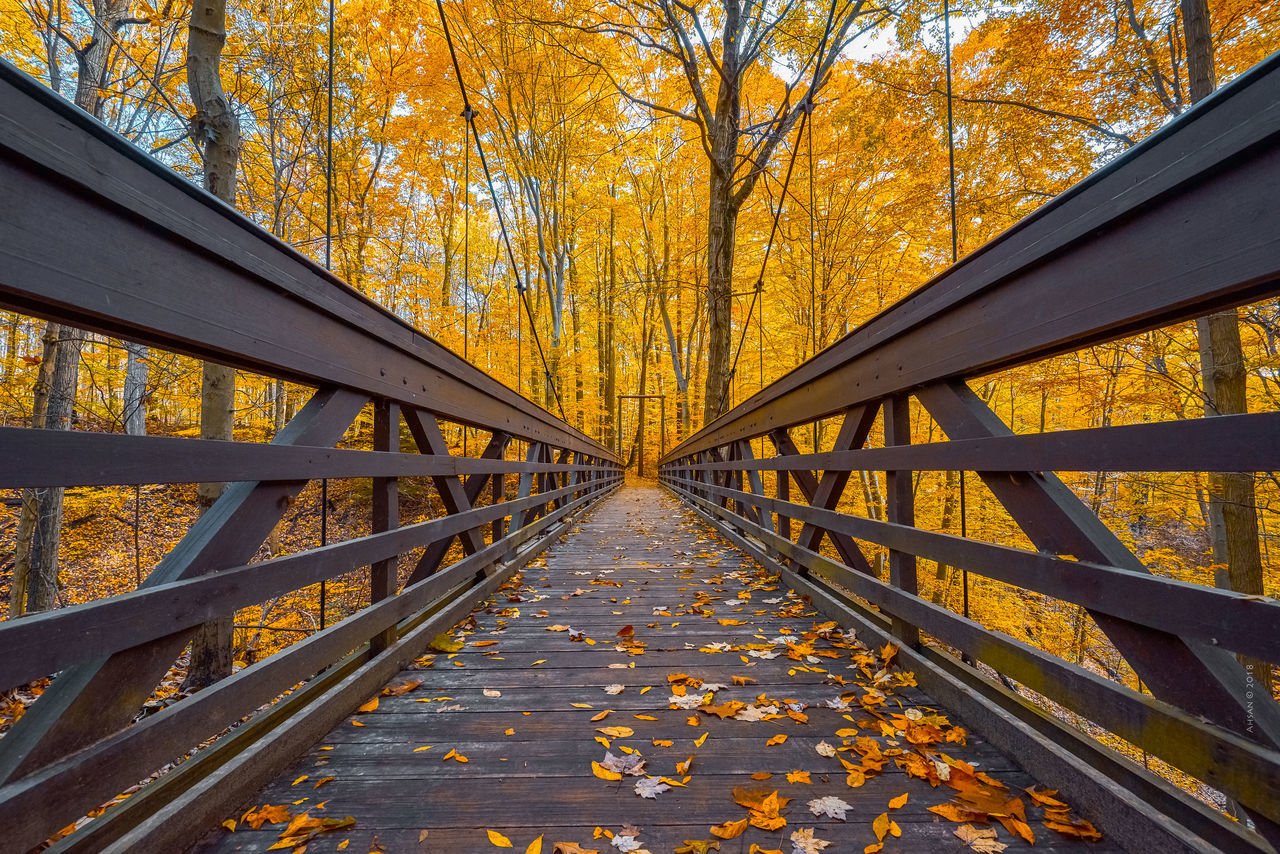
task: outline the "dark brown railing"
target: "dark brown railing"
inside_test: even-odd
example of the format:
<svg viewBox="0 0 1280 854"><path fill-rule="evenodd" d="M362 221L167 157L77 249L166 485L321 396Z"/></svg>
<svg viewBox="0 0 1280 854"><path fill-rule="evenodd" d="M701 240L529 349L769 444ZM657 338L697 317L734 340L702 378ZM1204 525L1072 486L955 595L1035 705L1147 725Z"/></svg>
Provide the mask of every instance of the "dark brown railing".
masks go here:
<svg viewBox="0 0 1280 854"><path fill-rule="evenodd" d="M0 488L227 482L229 487L134 592L0 624L0 690L59 672L48 689L0 741L0 848L24 852L228 727L239 727L54 847L57 851L177 850L271 778L530 560L579 514L621 483L619 461L611 451L521 397L336 279L326 271L9 66L0 62L0 300L6 308L313 387L311 400L268 445L31 429L0 429ZM370 567L369 607L134 724L136 714L203 622L363 567ZM373 478L372 534L247 566L306 484L324 478ZM396 484L403 477L429 477L448 515L400 527ZM484 430L489 444L478 457L451 456L440 422ZM367 406L373 409L373 451L333 448ZM421 549L416 567L398 594L398 558ZM402 420L419 453L400 452ZM464 557L440 568L455 539Z"/></svg>
<svg viewBox="0 0 1280 854"><path fill-rule="evenodd" d="M1052 471L1272 471L1280 469L1280 412L1017 436L967 385L966 380L1277 295L1280 277L1280 59L1273 57L1156 135L685 441L662 460L660 477L724 535L782 572L794 587L839 613L868 639L901 644L905 664L926 688L1039 778L1060 787L1132 851L1280 850L1280 707L1255 686L1233 653L1280 663L1280 602L1156 577ZM917 596L917 560L923 558L1084 607L1152 693L1141 693ZM974 471L1038 551L1014 548L916 528L912 477L918 471ZM993 677L1012 680L1231 797L1249 822L1234 822L1050 715ZM884 521L837 511L850 472L885 471L887 490ZM799 453L791 432L826 418L842 419L831 451ZM911 418L926 412L951 440L912 445ZM888 550L887 578L876 574L864 543ZM774 456L755 459L751 440L768 436ZM863 447L880 417L885 447Z"/></svg>

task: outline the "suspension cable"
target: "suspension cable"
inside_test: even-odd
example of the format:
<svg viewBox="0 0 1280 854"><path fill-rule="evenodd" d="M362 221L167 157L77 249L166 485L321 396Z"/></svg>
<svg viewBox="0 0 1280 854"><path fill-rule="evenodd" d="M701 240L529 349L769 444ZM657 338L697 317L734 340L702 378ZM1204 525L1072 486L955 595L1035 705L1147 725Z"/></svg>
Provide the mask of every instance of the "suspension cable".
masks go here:
<svg viewBox="0 0 1280 854"><path fill-rule="evenodd" d="M732 364L717 407L716 417L722 414L728 399L728 394L735 376L738 363L755 306L763 291L763 277L766 270L781 213L784 206L796 156L805 127L812 115L814 90L818 83L817 74L831 35L836 7L836 0L832 0L823 34L815 54L815 77L802 103L797 106L802 112L795 144L792 149L777 208L775 212L765 253L744 324Z"/></svg>
<svg viewBox="0 0 1280 854"><path fill-rule="evenodd" d="M806 99L806 103L796 107L803 110L795 144L792 148L778 204L773 219L765 253L753 291L747 317L744 321L732 364L717 407L716 417L723 413L728 397L729 390L734 378L754 309L763 291L763 277L767 267L782 211L784 207L788 188L801 138L812 108L812 99Z"/></svg>
<svg viewBox="0 0 1280 854"><path fill-rule="evenodd" d="M949 0L943 0L944 16L945 69L946 83L947 121L949 168L949 193L951 228L951 260L954 265L958 259L958 242L954 127L953 118L953 102L950 17ZM959 473L960 532L962 538L967 537L967 517L965 473L962 469ZM967 568L962 568L962 612L965 619L970 617L969 572Z"/></svg>
<svg viewBox="0 0 1280 854"><path fill-rule="evenodd" d="M335 0L328 0L328 40L326 97L327 105L325 185L326 190L325 205L325 269L331 271L332 254L333 140L334 54ZM320 546L326 546L328 538L328 478L323 478L321 486L321 521ZM327 595L327 579L321 579L319 592L320 628L326 629Z"/></svg>
<svg viewBox="0 0 1280 854"><path fill-rule="evenodd" d="M516 284L518 293L530 322L534 340L541 360L548 386L552 391L563 421L568 421L559 390L552 374L537 330L532 306L527 293L528 287L521 277L486 157L474 120L476 113L471 105L448 25L442 0L435 0L442 27L464 105L464 116L471 132L497 217L505 248Z"/></svg>

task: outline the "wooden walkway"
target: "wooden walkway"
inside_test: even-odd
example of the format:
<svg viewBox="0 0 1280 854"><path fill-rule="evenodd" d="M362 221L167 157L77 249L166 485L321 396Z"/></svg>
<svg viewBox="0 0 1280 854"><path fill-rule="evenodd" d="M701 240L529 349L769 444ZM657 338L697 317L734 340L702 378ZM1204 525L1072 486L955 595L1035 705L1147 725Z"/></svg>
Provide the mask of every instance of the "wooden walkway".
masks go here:
<svg viewBox="0 0 1280 854"><path fill-rule="evenodd" d="M1031 848L998 820L955 822L927 809L960 810L954 799L965 798L972 814L1020 799L1037 851L1118 851L1108 841L1084 843L1047 828L1044 811L1025 790L1036 782L973 733L957 744L959 721L949 719L895 667L882 679L883 651L866 650L766 578L731 546L722 545L664 490L632 487L597 508L537 566L454 633L467 644L455 654L438 653L399 675L373 709L348 719L236 816L235 831L219 831L194 849L201 854L266 851L286 836L308 852L496 851L487 830L506 836L518 853L542 836L542 853L562 841L609 853L630 850L628 837L650 852L718 850L686 841L718 841L720 852L792 851L797 830L830 842L829 852L862 852L887 830L883 851L972 851L954 832L994 832L1010 853ZM606 759L606 745L625 762L644 761L640 774L611 781L595 775L592 764ZM711 826L756 818L755 825L776 825L786 819L779 831L750 826L734 839L716 839ZM828 796L848 803L845 821L815 816L809 803ZM349 817L355 825L309 835L309 819ZM711 709L672 708L673 699L693 707L717 684ZM274 818L294 817L292 836L285 823L258 823L249 807ZM636 783L662 789L660 778L684 784L641 798ZM779 812L765 796L792 799ZM794 850L822 850L815 842Z"/></svg>

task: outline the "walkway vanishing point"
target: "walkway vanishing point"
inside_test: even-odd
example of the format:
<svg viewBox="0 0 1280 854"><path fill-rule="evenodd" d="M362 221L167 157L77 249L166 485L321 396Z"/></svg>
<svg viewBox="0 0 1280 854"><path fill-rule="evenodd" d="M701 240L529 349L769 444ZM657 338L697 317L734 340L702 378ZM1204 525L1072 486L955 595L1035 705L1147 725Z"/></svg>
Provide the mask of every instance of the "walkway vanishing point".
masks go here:
<svg viewBox="0 0 1280 854"><path fill-rule="evenodd" d="M824 839L830 851L991 850L1043 849L1273 853L1280 848L1280 707L1260 692L1240 659L1280 663L1280 603L1155 574L1055 473L1280 471L1280 412L1017 435L969 386L989 374L1280 295L1280 57L1272 57L819 354L682 441L658 463L662 491L624 490L620 455L494 380L4 62L0 73L0 307L310 388L310 400L268 444L0 427L0 489L229 482L230 486L134 591L0 624L0 690L57 677L0 741L0 822L5 850L55 852L229 850L488 851L507 838L514 848L677 851L821 850ZM139 714L202 624L351 572L369 580L362 609L152 715ZM937 562L1088 617L1135 678L1112 678L917 595L920 567ZM260 561L259 549L308 483L361 478L369 483L370 534ZM1019 548L916 526L913 479L917 472L957 472L982 485L1029 547ZM840 502L853 472L884 477L886 518L855 516ZM399 487L416 478L444 509L429 520L401 520ZM1234 818L1187 793L1210 790ZM470 429L469 454L445 440ZM820 421L829 441L804 451ZM912 430L927 413L938 431Z"/></svg>
<svg viewBox="0 0 1280 854"><path fill-rule="evenodd" d="M881 650L866 647L713 532L669 495L652 487L627 487L597 507L516 582L476 609L451 635L463 643L456 653L430 652L391 681L372 710L344 720L232 819L241 820L233 833L220 828L197 853L264 852L288 835L289 819L249 829L266 807L281 805L291 815L355 819L355 826L324 834L304 825L294 836L309 852L350 851L478 851L495 850L486 831L502 833L520 852L541 835L544 853L561 841L596 850L619 851L597 828L621 835L629 824L640 846L657 854L700 841L718 843L721 851L792 848L790 833L807 828L837 851L860 851L878 841L874 821L883 813L899 827L902 837L887 836L886 851L933 852L973 850L953 834L959 825L926 808L956 809L959 799L1020 803L1041 851L1121 851L1114 843L1071 842L1042 826L1043 810L1025 790L1037 782L928 698ZM745 807L774 792L790 802L778 812L786 824L771 832L746 823L768 811ZM621 780L600 779L592 770L609 755L618 756ZM808 803L826 797L841 799L849 808L817 817ZM742 836L720 841L710 827L743 822ZM990 821L1010 851L1033 849ZM950 782L940 784L936 761L945 764ZM860 769L851 789L845 763ZM635 794L638 786L653 786L651 799Z"/></svg>

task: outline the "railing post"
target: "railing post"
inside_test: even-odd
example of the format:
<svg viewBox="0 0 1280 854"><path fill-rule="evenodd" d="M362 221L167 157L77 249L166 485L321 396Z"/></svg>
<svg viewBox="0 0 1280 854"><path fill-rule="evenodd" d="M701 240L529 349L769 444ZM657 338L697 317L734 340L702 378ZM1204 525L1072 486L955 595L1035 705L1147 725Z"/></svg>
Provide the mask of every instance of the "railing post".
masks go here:
<svg viewBox="0 0 1280 854"><path fill-rule="evenodd" d="M912 472L904 470L887 470L886 474L887 494L887 516L890 523L913 526L915 522ZM884 409L884 430L886 446L911 444L910 398L904 394L890 399ZM890 584L911 595L917 594L917 569L915 555L890 548L889 555ZM915 626L894 615L892 622L892 633L905 644L914 647L919 646L919 631Z"/></svg>
<svg viewBox="0 0 1280 854"><path fill-rule="evenodd" d="M381 533L399 526L398 477L374 477L372 481L372 533ZM382 397L374 400L374 451L400 452L400 407L395 403ZM398 557L391 557L374 563L370 568L370 604L394 595L398 580ZM394 625L370 639L371 651L376 654L387 648L395 639Z"/></svg>
<svg viewBox="0 0 1280 854"><path fill-rule="evenodd" d="M776 496L779 501L790 502L790 475L788 471L779 468L776 472ZM789 540L791 539L791 519L783 513L781 508L776 515L776 528L779 535Z"/></svg>

